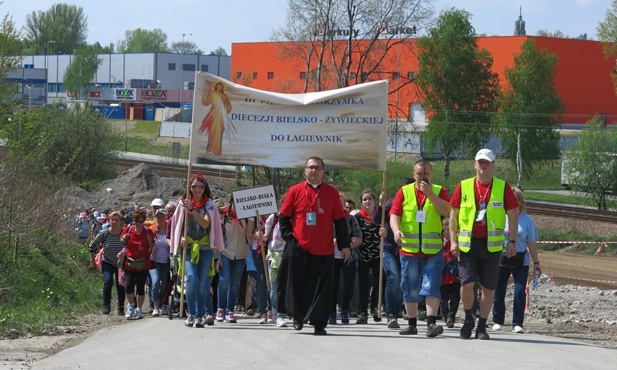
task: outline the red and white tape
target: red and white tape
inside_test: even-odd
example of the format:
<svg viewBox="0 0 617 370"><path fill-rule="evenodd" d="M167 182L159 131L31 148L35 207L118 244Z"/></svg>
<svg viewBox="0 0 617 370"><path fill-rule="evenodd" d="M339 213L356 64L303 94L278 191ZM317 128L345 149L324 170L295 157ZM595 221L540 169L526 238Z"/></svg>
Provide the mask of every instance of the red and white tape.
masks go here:
<svg viewBox="0 0 617 370"><path fill-rule="evenodd" d="M606 244L617 244L617 242L612 242L584 241L538 241L535 243L540 244Z"/></svg>

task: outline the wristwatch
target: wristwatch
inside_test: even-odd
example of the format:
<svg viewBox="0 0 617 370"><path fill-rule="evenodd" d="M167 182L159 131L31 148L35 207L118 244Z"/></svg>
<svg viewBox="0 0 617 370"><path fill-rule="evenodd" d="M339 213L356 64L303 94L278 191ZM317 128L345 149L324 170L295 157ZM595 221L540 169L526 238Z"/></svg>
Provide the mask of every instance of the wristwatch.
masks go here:
<svg viewBox="0 0 617 370"><path fill-rule="evenodd" d="M540 262L539 261L535 261L534 264L535 265L540 265Z"/></svg>
<svg viewBox="0 0 617 370"><path fill-rule="evenodd" d="M508 243L516 244L516 240L509 240Z"/></svg>

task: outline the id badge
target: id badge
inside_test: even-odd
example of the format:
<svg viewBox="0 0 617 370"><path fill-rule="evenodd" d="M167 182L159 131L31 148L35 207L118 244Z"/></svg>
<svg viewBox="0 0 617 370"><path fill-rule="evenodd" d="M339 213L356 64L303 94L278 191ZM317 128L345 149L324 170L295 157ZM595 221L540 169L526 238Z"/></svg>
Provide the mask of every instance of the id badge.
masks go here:
<svg viewBox="0 0 617 370"><path fill-rule="evenodd" d="M426 211L420 210L419 209L416 213L416 222L421 223L425 223L426 221Z"/></svg>
<svg viewBox="0 0 617 370"><path fill-rule="evenodd" d="M314 212L307 212L306 215L306 225L309 226L315 226L316 224L316 213Z"/></svg>
<svg viewBox="0 0 617 370"><path fill-rule="evenodd" d="M475 221L478 222L479 222L483 221L486 213L486 209L483 209L477 212L477 216Z"/></svg>

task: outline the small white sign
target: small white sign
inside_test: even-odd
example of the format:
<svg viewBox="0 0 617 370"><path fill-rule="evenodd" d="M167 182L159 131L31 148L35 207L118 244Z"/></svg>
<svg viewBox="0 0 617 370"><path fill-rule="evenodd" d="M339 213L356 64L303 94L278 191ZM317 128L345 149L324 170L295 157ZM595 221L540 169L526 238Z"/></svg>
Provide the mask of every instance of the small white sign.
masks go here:
<svg viewBox="0 0 617 370"><path fill-rule="evenodd" d="M235 204L237 217L240 219L245 218L254 217L257 210L260 215L267 215L278 212L278 209L273 185L266 186L241 190L233 192L233 196Z"/></svg>

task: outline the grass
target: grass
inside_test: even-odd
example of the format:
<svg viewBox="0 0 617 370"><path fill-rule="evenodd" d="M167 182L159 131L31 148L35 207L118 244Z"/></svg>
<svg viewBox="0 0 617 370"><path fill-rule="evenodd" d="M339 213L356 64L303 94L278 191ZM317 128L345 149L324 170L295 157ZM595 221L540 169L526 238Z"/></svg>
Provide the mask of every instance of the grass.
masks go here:
<svg viewBox="0 0 617 370"><path fill-rule="evenodd" d="M0 244L2 277L0 279L0 335L6 335L11 331L22 333L40 334L47 330L62 326L76 324L80 315L96 311L100 302L102 284L101 283L100 271L95 272L88 270L89 256L88 249L71 241L64 240L51 234L39 234L32 240L15 248L14 243Z"/></svg>

